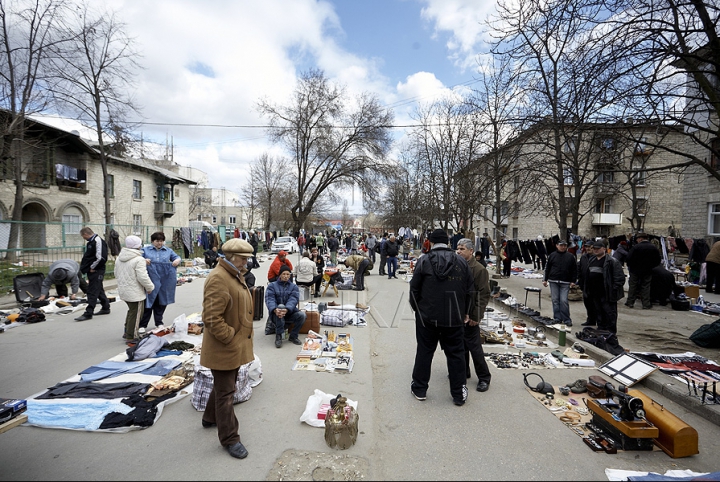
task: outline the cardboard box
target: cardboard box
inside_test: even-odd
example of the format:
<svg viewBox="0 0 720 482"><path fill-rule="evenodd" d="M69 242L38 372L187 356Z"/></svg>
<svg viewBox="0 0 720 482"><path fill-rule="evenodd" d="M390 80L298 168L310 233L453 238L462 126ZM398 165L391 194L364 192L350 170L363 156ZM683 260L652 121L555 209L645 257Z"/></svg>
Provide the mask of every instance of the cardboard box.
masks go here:
<svg viewBox="0 0 720 482"><path fill-rule="evenodd" d="M17 416L26 410L27 406L26 400L16 399L8 399L0 398L0 423L6 422Z"/></svg>

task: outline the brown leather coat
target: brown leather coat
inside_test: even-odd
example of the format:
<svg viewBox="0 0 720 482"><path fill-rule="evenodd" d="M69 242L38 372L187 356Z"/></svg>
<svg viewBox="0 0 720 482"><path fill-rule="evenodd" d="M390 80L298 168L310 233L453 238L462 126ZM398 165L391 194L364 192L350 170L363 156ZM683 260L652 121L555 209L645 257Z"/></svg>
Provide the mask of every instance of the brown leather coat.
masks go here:
<svg viewBox="0 0 720 482"><path fill-rule="evenodd" d="M202 320L204 324L204 332L200 360L201 366L218 370L232 370L254 360L253 341L253 308L252 297L241 272L222 257L206 279L204 287Z"/></svg>

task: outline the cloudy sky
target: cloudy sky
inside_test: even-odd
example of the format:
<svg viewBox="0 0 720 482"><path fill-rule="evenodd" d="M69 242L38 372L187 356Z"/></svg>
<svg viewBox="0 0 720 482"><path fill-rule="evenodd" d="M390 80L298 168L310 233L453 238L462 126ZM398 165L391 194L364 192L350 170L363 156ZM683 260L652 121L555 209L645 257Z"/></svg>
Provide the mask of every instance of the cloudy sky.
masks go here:
<svg viewBox="0 0 720 482"><path fill-rule="evenodd" d="M264 129L242 126L261 126L268 123L256 111L257 101L263 97L280 104L290 97L297 74L310 68L320 68L330 78L344 84L350 92L368 91L376 94L385 105L394 108L396 124L407 123L409 112L421 102L427 102L453 88L471 87L475 76L476 54L483 49L483 21L494 8L494 2L486 0L278 0L102 0L107 6L116 10L143 57L139 60L145 69L138 74L135 98L142 109L144 138L162 144L171 138L174 145L174 159L178 164L196 167L208 173L211 186L237 190L247 178L249 165L264 152L279 153L266 139Z"/></svg>

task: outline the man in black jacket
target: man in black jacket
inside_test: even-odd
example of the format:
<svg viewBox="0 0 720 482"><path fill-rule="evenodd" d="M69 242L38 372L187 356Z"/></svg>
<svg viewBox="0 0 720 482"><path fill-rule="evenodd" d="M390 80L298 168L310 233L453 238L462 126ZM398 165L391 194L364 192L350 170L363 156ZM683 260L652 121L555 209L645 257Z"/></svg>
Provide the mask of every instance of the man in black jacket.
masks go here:
<svg viewBox="0 0 720 482"><path fill-rule="evenodd" d="M86 249L80 264L80 272L88 276L87 300L88 304L83 315L74 319L77 321L83 321L91 319L94 314L94 310L98 300L101 302L101 309L97 314L110 314L110 306L109 301L104 291L103 282L105 271L105 266L108 256L108 247L105 241L95 234L91 228L87 227L83 227L80 231L81 236L87 241Z"/></svg>
<svg viewBox="0 0 720 482"><path fill-rule="evenodd" d="M432 245L430 252L418 258L410 284L409 302L415 314L417 348L412 376L411 391L417 400L426 400L433 357L439 342L446 356L448 368L451 394L454 404L460 406L464 404L467 398L464 338L464 327L469 318L469 313L474 285L473 277L467 262L448 247L448 236L443 230L437 229L428 238Z"/></svg>
<svg viewBox="0 0 720 482"><path fill-rule="evenodd" d="M389 239L384 243L382 248L381 254L384 254L386 258L387 269L387 273L388 279L397 278L395 274L398 266L398 261L397 257L399 253L399 246L397 241L394 235L390 235Z"/></svg>
<svg viewBox="0 0 720 482"><path fill-rule="evenodd" d="M629 287L627 300L625 304L628 308L633 308L635 300L639 295L642 299L642 309L652 309L651 291L652 275L652 269L660 264L661 259L659 250L652 244L649 241L648 235L644 233L639 233L635 236L638 243L631 248L626 260L629 273Z"/></svg>
<svg viewBox="0 0 720 482"><path fill-rule="evenodd" d="M563 323L568 327L572 327L572 321L570 316L568 295L570 287L574 285L577 278L577 262L575 256L567 251L567 242L562 239L556 245L557 250L550 254L545 268L543 285L547 287L549 282L553 308L553 317L556 323Z"/></svg>
<svg viewBox="0 0 720 482"><path fill-rule="evenodd" d="M592 245L592 255L582 257L580 262L579 279L578 283L583 292L583 296L587 299L588 315L588 320L595 318L598 328L617 333L617 301L624 297L624 290L625 276L620 262L614 258L606 255L605 244L601 241L595 241Z"/></svg>

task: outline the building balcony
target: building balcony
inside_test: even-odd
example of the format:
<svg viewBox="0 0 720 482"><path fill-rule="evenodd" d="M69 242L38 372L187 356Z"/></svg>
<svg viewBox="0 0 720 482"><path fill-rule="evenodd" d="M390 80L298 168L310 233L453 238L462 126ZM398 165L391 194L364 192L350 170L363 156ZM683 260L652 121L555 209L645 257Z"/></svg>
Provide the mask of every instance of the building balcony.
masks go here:
<svg viewBox="0 0 720 482"><path fill-rule="evenodd" d="M174 202L168 201L159 201L155 203L155 216L158 217L164 216L169 217L175 215Z"/></svg>
<svg viewBox="0 0 720 482"><path fill-rule="evenodd" d="M606 213L594 213L592 219L592 225L622 225L622 214Z"/></svg>

